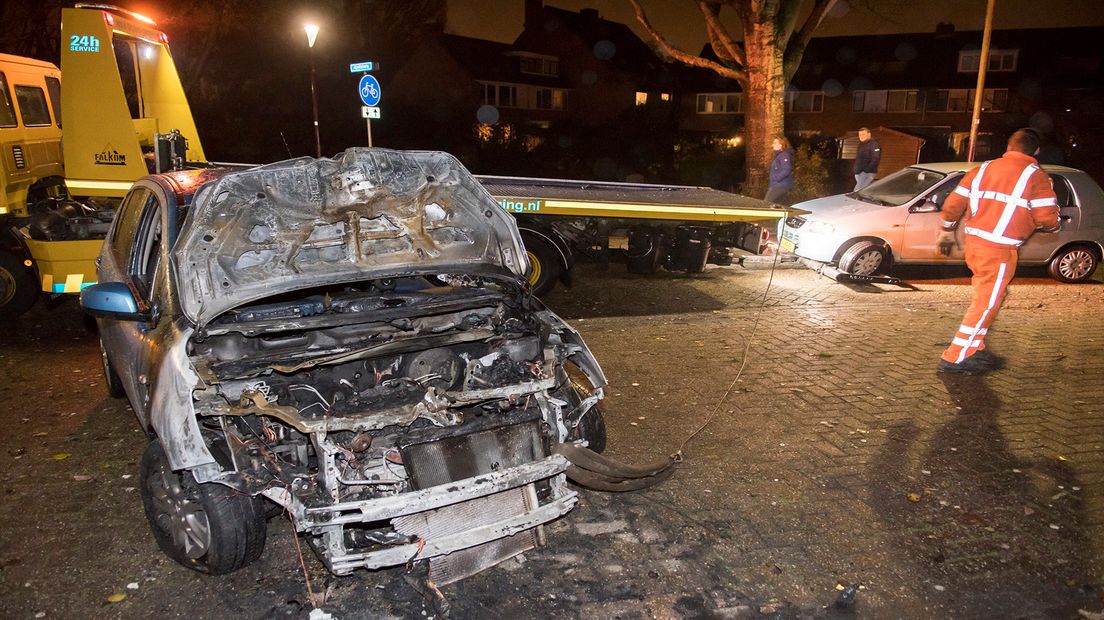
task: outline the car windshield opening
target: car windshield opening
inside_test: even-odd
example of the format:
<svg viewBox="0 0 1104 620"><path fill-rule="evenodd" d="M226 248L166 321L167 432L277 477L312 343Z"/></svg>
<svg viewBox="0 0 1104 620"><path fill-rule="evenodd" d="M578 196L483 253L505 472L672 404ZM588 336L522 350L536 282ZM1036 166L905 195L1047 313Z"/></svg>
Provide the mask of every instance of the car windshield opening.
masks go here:
<svg viewBox="0 0 1104 620"><path fill-rule="evenodd" d="M905 168L884 178L857 192L853 192L850 196L863 201L886 206L899 206L911 200L918 195L924 193L946 177L944 173L914 168Z"/></svg>

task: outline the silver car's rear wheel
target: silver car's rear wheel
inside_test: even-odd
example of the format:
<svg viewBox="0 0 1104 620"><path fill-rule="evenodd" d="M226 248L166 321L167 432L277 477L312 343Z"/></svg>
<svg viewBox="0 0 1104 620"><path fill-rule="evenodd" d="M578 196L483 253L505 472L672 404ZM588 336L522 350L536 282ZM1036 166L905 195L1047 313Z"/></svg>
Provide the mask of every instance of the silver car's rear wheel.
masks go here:
<svg viewBox="0 0 1104 620"><path fill-rule="evenodd" d="M1086 246L1072 246L1061 251L1053 258L1048 267L1049 274L1056 279L1063 282L1076 283L1088 280L1097 268L1099 259L1094 249Z"/></svg>
<svg viewBox="0 0 1104 620"><path fill-rule="evenodd" d="M889 259L888 251L884 245L871 241L859 241L848 248L841 256L837 267L843 272L855 275L873 275L881 271L888 269Z"/></svg>

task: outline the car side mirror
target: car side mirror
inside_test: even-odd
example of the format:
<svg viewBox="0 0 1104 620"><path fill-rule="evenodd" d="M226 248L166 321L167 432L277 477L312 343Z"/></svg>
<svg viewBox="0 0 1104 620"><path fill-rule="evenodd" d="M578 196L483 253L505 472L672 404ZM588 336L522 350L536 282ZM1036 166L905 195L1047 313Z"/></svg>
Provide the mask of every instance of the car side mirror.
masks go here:
<svg viewBox="0 0 1104 620"><path fill-rule="evenodd" d="M926 199L908 208L910 213L929 213L941 211L941 207L929 199Z"/></svg>
<svg viewBox="0 0 1104 620"><path fill-rule="evenodd" d="M124 321L147 322L151 320L151 313L140 310L138 303L131 289L126 283L116 282L94 284L83 289L80 295L80 306L87 313L96 317Z"/></svg>

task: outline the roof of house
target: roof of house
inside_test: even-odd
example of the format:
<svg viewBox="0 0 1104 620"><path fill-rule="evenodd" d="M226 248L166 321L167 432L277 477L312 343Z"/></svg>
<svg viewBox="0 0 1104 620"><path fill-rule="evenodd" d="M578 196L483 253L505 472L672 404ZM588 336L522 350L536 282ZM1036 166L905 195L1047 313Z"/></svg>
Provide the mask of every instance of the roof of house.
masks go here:
<svg viewBox="0 0 1104 620"><path fill-rule="evenodd" d="M919 33L818 38L811 41L793 81L794 86L802 90L829 90L841 86L848 91L874 88L973 88L976 82L976 71L958 71L960 51L980 50L982 32ZM1086 86L1101 81L1101 54L1099 42L1104 33L1104 27L1016 30L997 30L992 33L991 50L1017 50L1016 71L987 71L987 87L998 88L1020 88L1026 78L1055 87Z"/></svg>
<svg viewBox="0 0 1104 620"><path fill-rule="evenodd" d="M544 5L541 9L539 24L528 24L513 44L514 50L524 50L555 55L562 58L584 53L606 62L619 71L636 76L641 82L661 85L673 82L673 71L626 24L602 18L595 9L572 11Z"/></svg>
<svg viewBox="0 0 1104 620"><path fill-rule="evenodd" d="M982 33L978 31L952 32L915 33L814 38L805 51L802 62L791 83L798 90L851 91L868 89L923 88L974 88L977 72L958 72L960 51L980 49ZM1075 28L996 30L992 33L991 50L1017 50L1016 71L988 71L986 87L1016 89L1028 93L1041 87L1062 88L1090 87L1104 82L1104 55L1099 42L1104 38L1104 27L1079 27ZM681 82L685 87L698 92L728 92L740 90L735 81L723 78L710 70L686 67ZM699 55L705 59L718 60L708 43Z"/></svg>

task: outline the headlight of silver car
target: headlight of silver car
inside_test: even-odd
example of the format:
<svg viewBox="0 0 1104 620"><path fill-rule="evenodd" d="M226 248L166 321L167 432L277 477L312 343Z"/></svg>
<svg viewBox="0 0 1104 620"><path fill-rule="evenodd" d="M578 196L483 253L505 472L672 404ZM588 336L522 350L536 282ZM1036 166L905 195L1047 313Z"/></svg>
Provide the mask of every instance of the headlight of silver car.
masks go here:
<svg viewBox="0 0 1104 620"><path fill-rule="evenodd" d="M802 233L817 235L822 234L826 235L832 233L836 230L833 224L826 222L814 220L807 220L806 224L803 227Z"/></svg>

